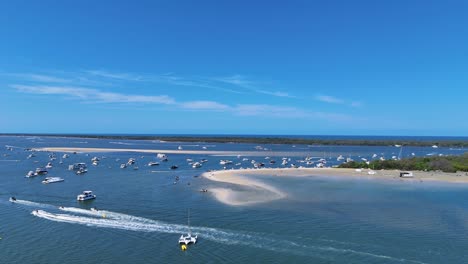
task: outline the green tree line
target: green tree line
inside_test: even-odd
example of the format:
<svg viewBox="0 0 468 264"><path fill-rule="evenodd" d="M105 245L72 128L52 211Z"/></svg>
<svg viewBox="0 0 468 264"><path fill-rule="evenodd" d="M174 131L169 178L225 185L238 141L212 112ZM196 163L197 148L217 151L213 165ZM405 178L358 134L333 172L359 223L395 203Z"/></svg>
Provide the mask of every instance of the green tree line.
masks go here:
<svg viewBox="0 0 468 264"><path fill-rule="evenodd" d="M358 162L354 161L349 162L339 165L340 168L367 168L377 170L384 169L393 170L391 169L402 170L436 171L451 172L455 172L459 171L468 172L468 152L460 156L445 156L423 157L414 157L405 159L397 160L373 160L368 164L363 161Z"/></svg>

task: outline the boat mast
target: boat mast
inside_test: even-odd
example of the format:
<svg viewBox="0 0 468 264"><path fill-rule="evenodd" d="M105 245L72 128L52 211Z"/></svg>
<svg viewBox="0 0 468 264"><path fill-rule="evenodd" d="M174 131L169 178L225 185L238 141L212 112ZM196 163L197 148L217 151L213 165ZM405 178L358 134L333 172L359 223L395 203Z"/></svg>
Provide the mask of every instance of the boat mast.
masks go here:
<svg viewBox="0 0 468 264"><path fill-rule="evenodd" d="M189 234L191 234L190 225L190 209L188 209L188 224Z"/></svg>

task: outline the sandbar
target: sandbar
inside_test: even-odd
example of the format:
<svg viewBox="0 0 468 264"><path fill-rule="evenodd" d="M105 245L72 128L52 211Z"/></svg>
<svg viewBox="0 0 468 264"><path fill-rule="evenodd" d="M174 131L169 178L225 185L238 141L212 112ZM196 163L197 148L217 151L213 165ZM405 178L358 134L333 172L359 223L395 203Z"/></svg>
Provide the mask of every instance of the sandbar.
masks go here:
<svg viewBox="0 0 468 264"><path fill-rule="evenodd" d="M323 152L299 151L274 151L270 150L264 151L230 151L208 150L201 149L199 150L189 150L183 149L179 150L169 149L142 149L120 148L95 148L73 147L44 147L42 148L35 148L32 150L38 151L61 152L71 153L75 152L80 153L96 153L125 152L150 153L181 154L205 155L222 156L268 156L277 157L296 156L313 155L315 154L319 156Z"/></svg>
<svg viewBox="0 0 468 264"><path fill-rule="evenodd" d="M210 189L216 199L225 204L234 206L247 205L271 201L288 197L286 193L275 187L256 179L249 178L249 176L282 177L308 177L321 176L376 180L386 180L402 182L427 182L425 181L438 182L457 183L464 184L468 183L468 173L464 172L451 173L415 171L413 173L414 177L410 178L403 178L399 177L400 170L381 170L375 171L364 169L359 170L342 168L263 168L261 169L240 169L212 171L203 173L202 176L212 181L221 182L247 187L246 191L241 191L230 188L218 188Z"/></svg>

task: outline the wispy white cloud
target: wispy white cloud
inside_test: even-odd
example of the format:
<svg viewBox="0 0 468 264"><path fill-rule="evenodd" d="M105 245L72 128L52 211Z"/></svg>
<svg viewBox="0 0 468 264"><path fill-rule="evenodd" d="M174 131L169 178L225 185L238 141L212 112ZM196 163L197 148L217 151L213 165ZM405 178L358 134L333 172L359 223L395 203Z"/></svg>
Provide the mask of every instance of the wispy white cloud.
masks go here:
<svg viewBox="0 0 468 264"><path fill-rule="evenodd" d="M291 98L297 98L286 92L273 90L259 87L263 85L242 75L236 75L220 77L188 76L180 76L173 73L153 74L138 74L126 72L114 72L103 70L83 70L75 72L52 71L48 74L24 73L17 73L3 74L14 78L15 83L26 80L32 82L42 83L49 85L60 83L65 83L77 86L95 86L106 87L122 85L127 85L132 82L137 87L143 83L149 84L154 83L177 86L195 87L236 94L263 94L276 97Z"/></svg>
<svg viewBox="0 0 468 264"><path fill-rule="evenodd" d="M260 93L274 96L279 97L285 97L292 98L296 98L296 96L291 95L285 92L281 92L277 91L275 92L263 90L256 90L256 92Z"/></svg>
<svg viewBox="0 0 468 264"><path fill-rule="evenodd" d="M68 83L72 81L72 80L65 78L48 75L32 73L2 73L1 75L24 81L29 81L45 83Z"/></svg>
<svg viewBox="0 0 468 264"><path fill-rule="evenodd" d="M220 111L225 110L229 110L230 106L220 103L212 101L188 101L190 102L186 102L180 103L180 106L186 109L199 110L216 110Z"/></svg>
<svg viewBox="0 0 468 264"><path fill-rule="evenodd" d="M322 119L341 122L347 122L354 119L351 116L333 113L317 112L295 107L264 104L243 104L229 105L214 101L206 101L200 100L180 102L169 96L165 95L140 95L116 93L87 88L66 86L24 85L15 84L10 86L19 92L26 93L44 95L55 95L69 97L76 99L82 102L91 103L134 103L157 104L169 106L171 110L176 111L182 109L197 111L214 111L230 113L234 115L243 116L256 116L264 118L280 118L303 119L307 120Z"/></svg>
<svg viewBox="0 0 468 264"><path fill-rule="evenodd" d="M277 97L281 97L296 98L296 96L291 95L285 92L279 91L271 91L264 89L260 89L256 87L260 85L255 82L248 79L244 76L240 75L231 75L233 76L223 77L216 77L211 79L218 82L224 83L242 88L255 93L264 94Z"/></svg>
<svg viewBox="0 0 468 264"><path fill-rule="evenodd" d="M325 95L317 95L315 98L316 100L327 103L334 104L339 104L357 108L362 106L362 102L356 101L354 101L350 102L333 96Z"/></svg>
<svg viewBox="0 0 468 264"><path fill-rule="evenodd" d="M323 102L337 104L341 104L345 102L343 100L332 96L324 95L317 95L316 98L319 101Z"/></svg>
<svg viewBox="0 0 468 264"><path fill-rule="evenodd" d="M104 78L115 79L125 81L142 81L146 79L143 76L129 73L116 73L100 70L85 70L84 72L91 75Z"/></svg>
<svg viewBox="0 0 468 264"><path fill-rule="evenodd" d="M238 86L245 88L250 88L253 84L253 82L246 79L247 78L241 75L231 75L233 76L221 77L217 77L211 78L211 79L216 81L225 83Z"/></svg>
<svg viewBox="0 0 468 264"><path fill-rule="evenodd" d="M234 113L240 115L245 116L249 116L280 117L289 117L294 118L299 117L303 117L307 115L304 110L293 107L278 106L263 104L239 104L233 109Z"/></svg>
<svg viewBox="0 0 468 264"><path fill-rule="evenodd" d="M49 86L43 86L19 85L15 84L10 86L21 92L28 93L48 95L62 95L69 96L89 102L116 103L147 103L170 104L174 104L176 100L166 95L149 96L147 95L130 95L111 92L105 92L94 89L83 88L79 87L71 87Z"/></svg>

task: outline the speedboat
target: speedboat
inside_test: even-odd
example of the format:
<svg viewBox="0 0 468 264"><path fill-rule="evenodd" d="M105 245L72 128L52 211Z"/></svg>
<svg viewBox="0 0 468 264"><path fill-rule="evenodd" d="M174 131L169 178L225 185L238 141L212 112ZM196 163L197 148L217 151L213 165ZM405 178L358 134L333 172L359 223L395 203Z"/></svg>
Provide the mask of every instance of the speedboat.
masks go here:
<svg viewBox="0 0 468 264"><path fill-rule="evenodd" d="M83 201L93 199L97 198L96 197L96 195L91 192L93 191L83 191L83 193L78 195L77 198L78 201Z"/></svg>
<svg viewBox="0 0 468 264"><path fill-rule="evenodd" d="M64 180L63 178L57 177L47 177L41 182L44 184L46 184L58 182L63 182Z"/></svg>
<svg viewBox="0 0 468 264"><path fill-rule="evenodd" d="M15 202L18 200L13 196L9 198L9 201L11 202Z"/></svg>

